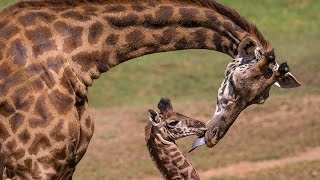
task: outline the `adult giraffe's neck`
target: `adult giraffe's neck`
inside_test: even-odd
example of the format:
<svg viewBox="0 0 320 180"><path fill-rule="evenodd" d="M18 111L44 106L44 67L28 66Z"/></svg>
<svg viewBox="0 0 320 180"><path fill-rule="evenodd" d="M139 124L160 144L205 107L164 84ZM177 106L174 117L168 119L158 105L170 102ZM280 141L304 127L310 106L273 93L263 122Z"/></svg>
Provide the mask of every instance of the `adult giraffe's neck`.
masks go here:
<svg viewBox="0 0 320 180"><path fill-rule="evenodd" d="M234 58L237 54L237 48L239 44L244 37L249 36L249 33L234 22L232 18L226 17L217 6L216 2L212 1L212 7L201 5L194 3L190 4L172 0L164 1L155 1L142 3L108 4L98 6L98 16L91 15L91 23L86 23L88 31L81 37L87 37L88 46L72 56L71 64L74 70L83 81L86 86L92 85L92 79L98 78L100 74L128 60L145 55L154 53L187 49L208 49L222 52ZM87 8L84 4L81 8Z"/></svg>
<svg viewBox="0 0 320 180"><path fill-rule="evenodd" d="M158 169L161 173L165 179L185 179L200 180L199 176L189 161L177 146L174 142L170 142L163 139L161 135L157 135L157 131L154 127L153 129L151 124L147 124L145 129L146 137L146 141L149 152L150 155Z"/></svg>

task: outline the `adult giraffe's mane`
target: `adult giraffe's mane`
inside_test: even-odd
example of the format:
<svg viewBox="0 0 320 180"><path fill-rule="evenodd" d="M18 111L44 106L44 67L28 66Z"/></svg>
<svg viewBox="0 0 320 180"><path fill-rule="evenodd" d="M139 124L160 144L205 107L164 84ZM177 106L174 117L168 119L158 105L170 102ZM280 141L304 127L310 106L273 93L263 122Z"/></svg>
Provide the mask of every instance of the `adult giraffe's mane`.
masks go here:
<svg viewBox="0 0 320 180"><path fill-rule="evenodd" d="M69 7L86 4L107 4L132 3L136 2L143 3L163 3L189 5L199 6L214 10L218 13L228 18L241 28L250 34L256 41L256 42L260 44L265 51L270 51L272 48L270 44L263 36L256 26L248 21L243 17L234 9L223 5L219 3L214 0L138 0L140 1L132 0L28 0L24 1L18 2L8 7L3 9L0 13L0 18L6 14L14 12L20 9L31 7L29 8L50 7L65 6Z"/></svg>

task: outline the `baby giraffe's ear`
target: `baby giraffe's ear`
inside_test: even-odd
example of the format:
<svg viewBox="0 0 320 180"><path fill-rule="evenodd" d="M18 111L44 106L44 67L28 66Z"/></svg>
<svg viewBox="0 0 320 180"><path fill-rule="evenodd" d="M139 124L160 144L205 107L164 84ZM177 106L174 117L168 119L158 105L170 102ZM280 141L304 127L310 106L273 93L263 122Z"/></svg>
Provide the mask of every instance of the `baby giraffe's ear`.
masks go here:
<svg viewBox="0 0 320 180"><path fill-rule="evenodd" d="M148 110L149 119L153 126L158 126L160 124L160 120L159 115L156 111L152 110Z"/></svg>

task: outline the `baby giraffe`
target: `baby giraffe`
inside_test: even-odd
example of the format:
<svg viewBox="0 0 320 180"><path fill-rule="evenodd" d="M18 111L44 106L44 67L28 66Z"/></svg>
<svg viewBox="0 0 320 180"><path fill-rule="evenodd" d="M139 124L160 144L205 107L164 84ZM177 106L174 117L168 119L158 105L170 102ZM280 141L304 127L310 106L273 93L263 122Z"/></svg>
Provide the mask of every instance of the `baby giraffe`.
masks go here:
<svg viewBox="0 0 320 180"><path fill-rule="evenodd" d="M148 110L150 122L146 125L145 130L145 135L147 146L149 150L150 155L157 167L164 177L165 179L170 180L190 179L194 180L198 180L200 179L195 169L188 160L178 147L175 140L191 135L203 136L206 131L206 125L201 121L196 120L183 115L178 113L173 110L170 100L162 98L157 105L160 111L160 114L153 110Z"/></svg>

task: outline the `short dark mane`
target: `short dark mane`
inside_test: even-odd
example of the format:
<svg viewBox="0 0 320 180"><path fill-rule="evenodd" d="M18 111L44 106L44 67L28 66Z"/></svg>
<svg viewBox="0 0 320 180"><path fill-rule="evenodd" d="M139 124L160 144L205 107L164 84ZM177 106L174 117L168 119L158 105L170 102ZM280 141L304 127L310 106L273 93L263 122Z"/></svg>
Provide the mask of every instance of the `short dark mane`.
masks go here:
<svg viewBox="0 0 320 180"><path fill-rule="evenodd" d="M22 8L29 7L35 7L66 6L70 7L79 5L84 4L113 4L120 3L149 2L162 3L181 4L194 5L208 8L213 9L222 15L230 19L241 28L247 32L262 46L265 51L270 51L272 48L268 41L263 37L261 33L257 28L257 27L248 21L243 17L235 10L221 4L214 0L29 0L25 1L21 1L14 4L6 8L4 8L0 14L8 14L5 12L11 12Z"/></svg>

